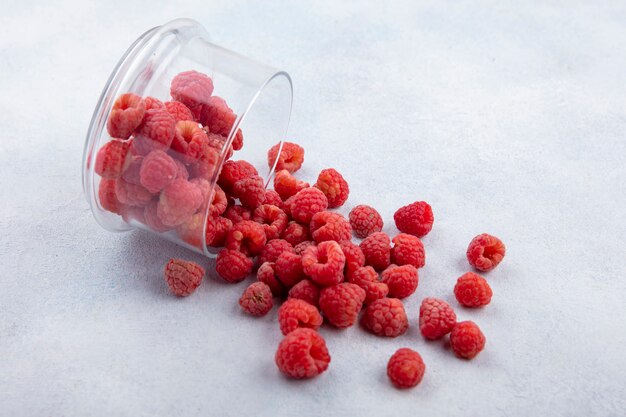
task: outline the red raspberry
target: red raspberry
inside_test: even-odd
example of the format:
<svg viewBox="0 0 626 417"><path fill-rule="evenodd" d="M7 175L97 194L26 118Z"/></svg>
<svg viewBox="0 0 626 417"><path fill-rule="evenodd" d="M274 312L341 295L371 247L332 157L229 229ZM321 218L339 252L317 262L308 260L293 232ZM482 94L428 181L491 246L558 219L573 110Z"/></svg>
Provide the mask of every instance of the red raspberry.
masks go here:
<svg viewBox="0 0 626 417"><path fill-rule="evenodd" d="M311 220L314 214L326 210L328 207L328 201L323 192L318 189L313 187L309 187L302 190L292 197L293 199L290 204L289 210L293 219L304 224L308 224Z"/></svg>
<svg viewBox="0 0 626 417"><path fill-rule="evenodd" d="M290 252L294 252L294 249L292 245L286 241L282 239L273 239L269 240L262 250L258 258L258 263L261 265L266 262L275 262L280 254L286 251Z"/></svg>
<svg viewBox="0 0 626 417"><path fill-rule="evenodd" d="M275 171L279 171L284 169L292 173L293 173L300 169L304 160L304 149L300 146L294 143L284 141L282 148L280 151L280 155L276 164ZM271 170L273 168L281 143L278 143L268 150L268 165Z"/></svg>
<svg viewBox="0 0 626 417"><path fill-rule="evenodd" d="M344 272L345 277L349 278L356 270L365 265L365 257L360 247L354 243L349 240L343 240L338 242L346 258L346 262Z"/></svg>
<svg viewBox="0 0 626 417"><path fill-rule="evenodd" d="M218 247L222 246L226 243L226 238L233 226L233 223L228 219L222 216L216 217L209 216L207 220L206 232L205 237L207 246Z"/></svg>
<svg viewBox="0 0 626 417"><path fill-rule="evenodd" d="M262 250L266 243L266 237L262 226L254 221L247 220L234 224L227 237L226 242L226 248L239 251L246 255L253 256L259 254Z"/></svg>
<svg viewBox="0 0 626 417"><path fill-rule="evenodd" d="M148 96L144 98L145 105L146 109L146 111L154 109L165 109L164 103L160 100L156 98Z"/></svg>
<svg viewBox="0 0 626 417"><path fill-rule="evenodd" d="M419 384L423 377L425 370L425 365L419 353L408 348L400 348L390 358L387 367L387 375L395 387L402 389L411 388Z"/></svg>
<svg viewBox="0 0 626 417"><path fill-rule="evenodd" d="M302 264L304 273L320 286L332 286L342 282L344 278L343 271L345 264L345 256L338 243L333 241L325 241L316 246L310 246L304 252L302 256Z"/></svg>
<svg viewBox="0 0 626 417"><path fill-rule="evenodd" d="M281 170L276 173L274 179L274 189L279 195L282 200L285 200L290 197L294 195L299 191L306 188L311 187L307 182L296 179L288 170Z"/></svg>
<svg viewBox="0 0 626 417"><path fill-rule="evenodd" d="M162 222L158 215L158 200L152 200L149 204L145 206L144 213L145 224L151 229L156 232L160 233L166 232L174 228L172 226L166 225Z"/></svg>
<svg viewBox="0 0 626 417"><path fill-rule="evenodd" d="M456 315L451 306L444 301L440 299L430 297L424 299L420 307L419 320L420 333L427 339L433 340L441 338L450 332L456 323Z"/></svg>
<svg viewBox="0 0 626 417"><path fill-rule="evenodd" d="M208 204L209 195L211 198L209 209L209 214L214 217L221 216L226 210L228 202L226 196L224 192L219 185L216 185L213 191L213 195L211 197L210 190L210 183L204 179L198 178L194 178L191 182L197 185L202 189L205 190L205 201L203 205L200 210L201 212L205 212Z"/></svg>
<svg viewBox="0 0 626 417"><path fill-rule="evenodd" d="M382 272L382 281L388 285L389 289L389 295L392 297L402 299L412 295L417 289L419 280L417 269L411 265L396 266L392 264Z"/></svg>
<svg viewBox="0 0 626 417"><path fill-rule="evenodd" d="M302 256L296 254L291 252L283 252L278 257L275 263L275 269L276 275L282 284L288 289L292 287L305 278L302 263Z"/></svg>
<svg viewBox="0 0 626 417"><path fill-rule="evenodd" d="M506 248L502 241L496 237L485 233L474 237L470 243L466 253L469 263L475 268L480 271L487 272L492 270L501 262L505 255Z"/></svg>
<svg viewBox="0 0 626 417"><path fill-rule="evenodd" d="M153 195L146 189L143 186L130 183L119 177L116 181L116 188L115 190L117 198L120 203L128 206L145 207L151 200Z"/></svg>
<svg viewBox="0 0 626 417"><path fill-rule="evenodd" d="M190 164L196 163L203 158L207 159L211 157L210 153L215 151L209 146L207 135L199 126L196 122L187 120L185 121L178 121L175 126L175 135L170 147L175 153L176 157L182 159L185 163Z"/></svg>
<svg viewBox="0 0 626 417"><path fill-rule="evenodd" d="M386 297L389 292L389 288L387 284L379 280L379 274L370 266L358 268L349 279L350 282L359 286L365 291L366 295L364 302L367 305L378 299Z"/></svg>
<svg viewBox="0 0 626 417"><path fill-rule="evenodd" d="M196 114L199 121L208 128L210 132L222 135L227 137L232 129L237 117L231 108L228 106L223 98L216 96L212 96L206 100L206 102L192 110ZM243 135L240 129L235 134L232 144L234 150L238 150L242 148L243 144Z"/></svg>
<svg viewBox="0 0 626 417"><path fill-rule="evenodd" d="M486 338L477 325L471 321L463 321L456 324L452 330L450 336L450 340L451 348L458 357L466 359L471 359L478 355L484 348L486 342Z"/></svg>
<svg viewBox="0 0 626 417"><path fill-rule="evenodd" d="M311 234L316 243L331 240L337 241L350 240L352 236L352 231L349 223L341 214L328 211L323 211L314 214L309 225Z"/></svg>
<svg viewBox="0 0 626 417"><path fill-rule="evenodd" d="M383 232L376 232L364 239L359 245L365 257L366 264L371 266L378 271L386 269L390 264L390 240L387 234Z"/></svg>
<svg viewBox="0 0 626 417"><path fill-rule="evenodd" d="M252 211L239 205L235 205L233 206L229 206L224 213L224 217L229 219L235 224L245 220L252 220Z"/></svg>
<svg viewBox="0 0 626 417"><path fill-rule="evenodd" d="M283 296L285 292L285 288L281 282L277 277L275 271L275 262L263 262L257 272L257 277L258 281L262 282L268 285L271 291L274 296Z"/></svg>
<svg viewBox="0 0 626 417"><path fill-rule="evenodd" d="M274 205L282 209L283 209L283 203L281 198L277 192L273 190L266 190L264 204L267 204Z"/></svg>
<svg viewBox="0 0 626 417"><path fill-rule="evenodd" d="M281 331L285 336L298 328L308 328L316 330L321 326L323 319L316 307L300 299L290 298L284 302L278 311L278 320Z"/></svg>
<svg viewBox="0 0 626 417"><path fill-rule="evenodd" d="M284 201L283 204L283 208L282 206L283 211L287 214L290 219L292 219L291 208L291 204L293 201L295 197L296 196L292 196ZM308 225L307 223L307 227L308 229Z"/></svg>
<svg viewBox="0 0 626 417"><path fill-rule="evenodd" d="M160 191L170 184L177 176L179 169L175 161L166 152L159 150L151 152L144 158L140 168L139 175L140 184L152 193L156 193Z"/></svg>
<svg viewBox="0 0 626 417"><path fill-rule="evenodd" d="M224 162L218 181L218 183L227 194L231 194L234 186L238 181L258 175L256 168L246 161L240 160L236 161L231 160Z"/></svg>
<svg viewBox="0 0 626 417"><path fill-rule="evenodd" d="M144 116L146 109L145 101L140 97L131 93L127 93L118 97L111 110L107 123L107 129L111 138L128 139L136 128L140 125Z"/></svg>
<svg viewBox="0 0 626 417"><path fill-rule="evenodd" d="M480 307L490 303L492 296L492 291L489 285L485 279L479 275L472 272L467 272L458 278L457 282L454 288L454 293L457 300L460 304L466 307Z"/></svg>
<svg viewBox="0 0 626 417"><path fill-rule="evenodd" d="M288 298L300 299L318 308L319 308L319 303L320 291L319 287L310 280L304 279L298 283L290 289L288 294Z"/></svg>
<svg viewBox="0 0 626 417"><path fill-rule="evenodd" d="M165 267L164 274L165 279L171 291L176 295L180 297L189 295L195 291L200 284L205 273L205 271L201 266L196 263L174 258L169 261Z"/></svg>
<svg viewBox="0 0 626 417"><path fill-rule="evenodd" d="M244 254L235 250L223 249L218 254L216 260L216 271L220 277L221 277L226 281L232 283L236 283L245 279L252 271L253 265L253 261Z"/></svg>
<svg viewBox="0 0 626 417"><path fill-rule="evenodd" d="M432 209L428 203L421 201L419 201L402 207L395 212L394 216L394 220L398 229L402 232L414 235L420 238L424 236L430 232L432 228L434 220Z"/></svg>
<svg viewBox="0 0 626 417"><path fill-rule="evenodd" d="M314 330L308 329L297 329L285 337L281 342L275 355L275 361L280 371L289 377L298 379L311 378L320 374L326 370L331 359L327 349L326 344L322 336Z"/></svg>
<svg viewBox="0 0 626 417"><path fill-rule="evenodd" d="M134 147L140 155L145 155L154 150L167 150L174 139L176 132L176 120L163 108L147 110L142 122L137 131L133 143Z"/></svg>
<svg viewBox="0 0 626 417"><path fill-rule="evenodd" d="M328 200L328 207L333 208L342 206L348 198L349 192L349 185L339 172L332 168L321 170L316 183L315 187L319 188L324 193Z"/></svg>
<svg viewBox="0 0 626 417"><path fill-rule="evenodd" d="M396 337L405 333L408 328L408 321L403 304L399 299L393 298L381 298L372 302L365 310L360 322L364 327L377 336Z"/></svg>
<svg viewBox="0 0 626 417"><path fill-rule="evenodd" d="M213 93L214 86L211 77L193 70L179 73L171 80L170 93L173 99L178 101L190 108L193 108L208 101Z"/></svg>
<svg viewBox="0 0 626 417"><path fill-rule="evenodd" d="M273 305L272 293L269 286L262 282L256 282L249 285L244 292L239 300L240 305L245 312L253 316L259 317L267 314L272 309Z"/></svg>
<svg viewBox="0 0 626 417"><path fill-rule="evenodd" d="M398 265L411 265L417 268L421 268L425 266L425 252L424 247L420 239L412 235L402 233L395 236L392 240L394 246L391 250L391 262Z"/></svg>
<svg viewBox="0 0 626 417"><path fill-rule="evenodd" d="M360 287L354 284L348 283L342 283L331 287L323 288L320 293L319 304L324 315L329 322L336 327L341 328L345 328L351 326L356 322L366 296L365 291Z"/></svg>
<svg viewBox="0 0 626 417"><path fill-rule="evenodd" d="M114 179L119 178L127 167L128 167L132 160L129 150L130 143L117 140L111 140L101 147L96 156L94 171L103 178Z"/></svg>
<svg viewBox="0 0 626 417"><path fill-rule="evenodd" d="M304 241L297 244L297 245L293 247L296 254L302 255L306 249L310 246L315 246L315 242L311 241Z"/></svg>
<svg viewBox="0 0 626 417"><path fill-rule="evenodd" d="M373 208L367 205L357 205L350 211L349 216L350 224L355 234L359 238L365 238L371 234L377 232L381 232L383 225L383 220L379 213Z"/></svg>
<svg viewBox="0 0 626 417"><path fill-rule="evenodd" d="M177 179L173 181L161 192L157 209L157 215L163 224L169 226L176 226L181 224L188 220L196 211L201 205L203 200L201 190L195 185L183 179Z"/></svg>
<svg viewBox="0 0 626 417"><path fill-rule="evenodd" d="M206 153L195 163L188 165L188 169L191 177L198 178L202 178L206 180L212 181L212 179L216 173L219 156L219 152L209 147L206 149Z"/></svg>
<svg viewBox="0 0 626 417"><path fill-rule="evenodd" d="M121 214L123 210L123 204L121 204L117 198L116 191L116 180L104 178L100 180L98 191L98 198L100 205L103 209L116 214Z"/></svg>
<svg viewBox="0 0 626 417"><path fill-rule="evenodd" d="M263 204L257 207L253 214L253 220L263 225L263 227L268 240L280 238L279 237L286 227L288 222L288 217L281 209L275 206Z"/></svg>
<svg viewBox="0 0 626 417"><path fill-rule="evenodd" d="M177 233L182 240L190 245L198 248L202 248L205 213L198 213L193 215L186 221L177 227L176 228Z"/></svg>
<svg viewBox="0 0 626 417"><path fill-rule="evenodd" d="M193 121L194 117L190 109L182 103L177 101L169 101L164 103L164 106L168 112L173 116L176 122L183 121Z"/></svg>
<svg viewBox="0 0 626 417"><path fill-rule="evenodd" d="M308 226L302 225L294 221L290 221L287 225L284 231L282 233L280 237L295 246L301 243L310 239L310 234Z"/></svg>

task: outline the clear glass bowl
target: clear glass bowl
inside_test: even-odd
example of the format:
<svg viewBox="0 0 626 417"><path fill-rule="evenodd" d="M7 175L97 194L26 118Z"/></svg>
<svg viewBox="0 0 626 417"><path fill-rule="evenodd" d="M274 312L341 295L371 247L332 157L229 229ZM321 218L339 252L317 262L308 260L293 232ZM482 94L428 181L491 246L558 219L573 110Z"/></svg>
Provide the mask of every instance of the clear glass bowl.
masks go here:
<svg viewBox="0 0 626 417"><path fill-rule="evenodd" d="M96 106L88 131L83 155L83 188L95 219L105 229L111 231L125 231L141 228L211 257L216 254L216 248L207 245L207 224L210 220L211 202L219 189L217 182L221 169L227 158L247 160L256 167L266 187L275 168L268 166L267 151L272 146L280 142L279 153L289 122L292 104L292 84L288 73L254 61L210 42L208 33L199 23L189 19L178 19L148 31L139 37L125 53L113 71ZM214 89L211 95L221 97L229 110L230 120L225 127L221 125L214 131L214 122L206 123L203 114L211 114L210 99L200 98L197 107L187 106L192 110L196 126L204 129L208 136L218 134L220 140L213 140L211 164L205 163L208 158L190 163L186 156L176 152L174 148L160 149L176 160L182 161L191 182L195 172L202 171L204 204L195 212L197 222L191 229L187 218L185 224L170 224L166 227L155 227L153 222L146 221L147 206L152 206L152 218L165 190L152 190L147 195L142 187L138 198L124 199L124 204L119 202L121 191L126 195L126 187L135 194L138 188L126 181L128 167L145 159L150 151L155 149L136 146L145 136L138 127L128 138L113 138L107 126L116 99L123 94L130 93L143 98L152 97L165 102L174 100L170 94L171 82L178 74L194 70L211 78ZM126 157L121 177L104 179L98 172L98 151L111 141L124 148L128 145L131 150ZM116 192L114 213L99 195L99 190L104 194L105 184ZM244 139L244 146L231 156L233 143L241 133ZM153 100L148 108L155 105Z"/></svg>

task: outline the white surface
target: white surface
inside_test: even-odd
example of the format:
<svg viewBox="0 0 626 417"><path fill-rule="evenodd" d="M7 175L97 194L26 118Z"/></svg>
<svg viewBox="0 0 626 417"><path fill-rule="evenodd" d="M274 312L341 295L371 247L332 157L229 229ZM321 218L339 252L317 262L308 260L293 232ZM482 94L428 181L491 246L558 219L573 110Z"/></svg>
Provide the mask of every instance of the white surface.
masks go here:
<svg viewBox="0 0 626 417"><path fill-rule="evenodd" d="M493 2L405 2L387 6L326 2L317 4L173 2L106 2L58 1L37 5L24 1L2 10L0 45L0 255L2 283L0 303L0 415L32 416L335 415L496 415L614 416L626 414L625 206L626 150L626 7L619 0L593 6L570 2L528 5ZM359 203L371 203L383 213L387 232L394 232L391 217L397 206L420 198L431 202L437 218L433 232L425 238L428 265L420 273L420 288L407 304L412 326L405 336L391 340L378 339L356 327L343 331L322 329L333 358L329 370L316 380L295 383L280 376L272 360L280 336L274 313L258 321L241 315L236 302L245 284L231 286L209 278L193 296L182 300L170 296L160 274L168 257L180 256L208 263L200 257L144 233L112 234L97 227L81 192L80 171L83 137L101 88L122 51L145 29L179 16L193 17L206 25L217 43L289 71L295 82L295 101L290 136L307 146L305 178L313 181L318 170L333 165L349 179L352 193L347 208ZM483 231L502 237L509 249L502 265L487 276L495 292L492 304L478 312L457 308L459 318L477 321L488 338L486 350L472 362L458 360L440 343L425 343L416 326L419 303L424 296L440 296L452 302L454 280L468 268L463 254L470 239ZM391 388L384 374L387 358L402 345L419 350L428 368L419 388L401 392Z"/></svg>

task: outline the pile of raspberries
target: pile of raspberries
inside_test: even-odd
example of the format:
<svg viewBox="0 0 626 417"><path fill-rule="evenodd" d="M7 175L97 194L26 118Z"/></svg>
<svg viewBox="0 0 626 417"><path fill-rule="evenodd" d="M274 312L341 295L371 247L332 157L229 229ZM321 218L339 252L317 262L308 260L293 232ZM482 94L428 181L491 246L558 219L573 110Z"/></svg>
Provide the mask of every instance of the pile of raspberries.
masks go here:
<svg viewBox="0 0 626 417"><path fill-rule="evenodd" d="M399 233L392 237L383 232L383 218L373 207L359 204L350 210L348 218L332 210L345 204L349 195L349 184L335 168L323 169L312 186L294 175L304 163L304 149L295 143L283 142L270 148L266 159L270 168L274 167L273 190L268 190L255 167L247 161L230 159L243 145L243 134L238 130L230 148L226 152L227 160L218 173L219 158L236 117L223 99L213 95L213 81L205 74L189 71L176 75L171 84L171 100L163 103L153 97L141 98L130 93L120 96L114 104L107 125L112 140L103 146L96 157L95 170L100 176L99 199L102 208L122 216L126 221L135 220L157 232L174 232L186 243L201 248L203 244L220 249L215 262L216 274L229 283L238 283L252 275L257 279L243 291L239 303L244 312L255 317L266 315L279 300L278 326L284 336L275 354L275 362L281 372L292 378L313 378L328 369L330 357L325 341L318 331L324 323L342 329L360 322L363 329L379 337L399 337L407 331L410 324L402 302L418 290L419 271L425 264L425 249L421 239L432 230L434 219L431 205L421 200L399 208L393 216ZM439 298L427 297L421 302L418 323L423 338L434 340L448 335L452 350L459 358L472 359L484 349L486 338L473 321L458 321L453 307ZM395 387L408 388L418 385L426 371L421 355L410 348L400 348L388 360L387 373ZM165 267L165 281L176 296L189 296L200 284L206 272L199 264L180 259L171 259ZM478 271L487 272L495 268L505 256L505 246L499 239L487 233L472 238L466 253L469 264ZM473 308L490 304L493 292L484 277L468 271L458 279L453 291L460 306ZM217 177L216 189L211 191L210 180Z"/></svg>

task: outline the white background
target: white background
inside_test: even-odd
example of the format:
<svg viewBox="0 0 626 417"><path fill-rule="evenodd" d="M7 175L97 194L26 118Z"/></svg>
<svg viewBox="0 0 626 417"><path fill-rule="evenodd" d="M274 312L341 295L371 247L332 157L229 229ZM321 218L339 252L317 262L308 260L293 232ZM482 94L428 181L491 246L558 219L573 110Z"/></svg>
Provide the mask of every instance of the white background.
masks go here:
<svg viewBox="0 0 626 417"><path fill-rule="evenodd" d="M109 1L99 3L69 1L11 3L0 15L0 415L100 416L267 415L497 415L614 416L626 414L626 208L626 8L624 2L400 2L381 7L382 2L197 2ZM80 171L83 141L93 108L110 71L127 46L146 29L183 15L203 22L218 44L288 71L294 79L295 99L289 137L305 145L307 154L301 177L313 181L320 169L333 166L350 181L351 195L344 211L361 202L376 206L384 217L386 232L395 233L391 216L397 207L415 200L429 200L437 217L433 231L425 238L427 265L420 273L420 289L406 302L412 328L402 338L383 340L354 327L344 331L322 328L333 359L327 372L312 381L294 382L280 376L272 359L280 337L275 312L257 321L242 314L236 302L246 284L227 285L210 276L193 296L179 300L168 293L161 271L169 257L180 256L212 266L206 259L143 232L111 234L95 223L81 190ZM416 326L419 304L423 296L440 296L455 305L460 319L476 320L487 336L487 347L474 361L457 360L443 342L425 343ZM469 268L463 255L470 238L483 231L502 237L508 249L504 262L487 276L495 294L491 305L478 311L459 308L451 294L456 278ZM384 372L388 356L404 345L420 351L428 367L423 381L416 389L401 392L391 387Z"/></svg>

